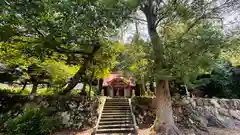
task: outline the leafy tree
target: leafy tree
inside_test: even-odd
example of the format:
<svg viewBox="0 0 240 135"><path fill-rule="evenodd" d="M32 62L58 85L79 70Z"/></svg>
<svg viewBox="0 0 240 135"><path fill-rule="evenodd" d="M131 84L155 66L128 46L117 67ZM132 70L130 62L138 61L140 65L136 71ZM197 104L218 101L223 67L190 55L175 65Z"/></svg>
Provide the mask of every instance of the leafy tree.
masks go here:
<svg viewBox="0 0 240 135"><path fill-rule="evenodd" d="M166 1L162 0L138 0L140 9L145 14L148 28L148 31L151 42L151 46L153 50L154 70L156 77L156 86L157 108L156 119L154 124L154 128L157 133L164 134L169 134L174 135L180 133L174 123L172 112L171 99L169 89L169 80L175 78L182 78L185 82L195 74L200 72L210 66L209 60L211 60L217 57L216 52L218 52L224 43L223 36L216 23L221 17L220 14L224 10L229 10L233 9L239 5L239 2L235 0L219 1L205 1L173 0Z"/></svg>
<svg viewBox="0 0 240 135"><path fill-rule="evenodd" d="M211 97L216 96L214 97L225 98L239 98L240 95L239 90L239 75L237 71L240 69L237 67L232 66L232 64L228 62L223 62L216 64L216 66L215 67L209 76L200 79L196 81L195 82L196 87L204 92L207 96Z"/></svg>
<svg viewBox="0 0 240 135"><path fill-rule="evenodd" d="M79 69L66 86L64 92L69 92L78 83L80 78L84 74L95 54L101 48L101 40L112 34L109 33L114 33L115 29L121 25L126 18L132 11L132 5L127 3L127 1L116 0L112 1L93 0L90 1L86 0L82 1L68 0L63 1L39 0L33 1L22 0L18 1L4 1L3 9L1 16L2 21L1 23L1 27L3 34L0 41L5 41L10 40L12 36L22 35L34 38L36 41L27 43L38 53L43 52L43 57L52 53L52 51L68 54L80 54L82 57L81 67ZM12 33L4 35L7 31Z"/></svg>
<svg viewBox="0 0 240 135"><path fill-rule="evenodd" d="M125 76L132 77L134 78L137 86L136 87L141 90L141 92L143 95L146 91L146 84L149 79L151 76L151 69L150 69L153 62L152 63L151 56L151 48L149 47L149 43L141 39L140 40L139 34L140 33L136 32L131 43L125 45L125 48L123 52L119 55L118 60L120 66L120 70L121 70L124 72Z"/></svg>
<svg viewBox="0 0 240 135"><path fill-rule="evenodd" d="M24 80L21 80L24 85L22 89L23 91L28 83L34 84L33 85L31 94L35 94L36 93L38 84L47 84L55 89L61 87L66 81L66 80L76 72L76 66L70 65L66 65L66 57L65 55L54 52L53 51L51 55L46 56L42 54L39 55L38 53L34 51L32 46L29 46L29 44L24 42L12 42L8 41L8 42L4 41L6 42L1 42L0 49L1 47L1 55L0 57L2 62L6 64L11 67L19 66L21 69L25 70L24 73ZM25 41L29 41L30 39L29 38L21 37L12 37L13 40L20 39ZM39 56L42 55L43 57Z"/></svg>

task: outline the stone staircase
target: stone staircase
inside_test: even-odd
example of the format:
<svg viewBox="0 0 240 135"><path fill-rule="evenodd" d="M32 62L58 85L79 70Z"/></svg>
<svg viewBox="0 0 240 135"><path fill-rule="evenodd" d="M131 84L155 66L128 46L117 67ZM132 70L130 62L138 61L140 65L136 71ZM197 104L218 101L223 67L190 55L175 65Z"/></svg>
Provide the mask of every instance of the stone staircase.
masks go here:
<svg viewBox="0 0 240 135"><path fill-rule="evenodd" d="M96 133L96 135L112 135L131 135L135 133L133 121L129 105L129 103L128 99L124 98L112 98L110 99L106 99L106 100L102 113L98 127Z"/></svg>

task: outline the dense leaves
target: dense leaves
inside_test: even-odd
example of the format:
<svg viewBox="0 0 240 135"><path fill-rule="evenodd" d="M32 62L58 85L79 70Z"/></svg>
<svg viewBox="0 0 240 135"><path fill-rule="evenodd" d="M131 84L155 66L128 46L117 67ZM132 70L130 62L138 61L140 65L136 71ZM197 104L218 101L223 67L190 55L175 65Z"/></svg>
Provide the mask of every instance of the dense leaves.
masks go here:
<svg viewBox="0 0 240 135"><path fill-rule="evenodd" d="M217 65L209 76L201 78L195 82L197 86L197 88L201 90L209 97L231 98L240 98L240 93L239 89L240 85L239 81L240 81L239 67L235 67L228 63L222 63L221 65L219 64Z"/></svg>
<svg viewBox="0 0 240 135"><path fill-rule="evenodd" d="M35 135L42 135L51 133L55 131L59 128L61 127L61 121L60 117L55 116L52 117L48 116L41 110L30 108L26 108L22 114L12 119L8 120L6 127L8 133L11 135L21 134L30 135L34 134Z"/></svg>

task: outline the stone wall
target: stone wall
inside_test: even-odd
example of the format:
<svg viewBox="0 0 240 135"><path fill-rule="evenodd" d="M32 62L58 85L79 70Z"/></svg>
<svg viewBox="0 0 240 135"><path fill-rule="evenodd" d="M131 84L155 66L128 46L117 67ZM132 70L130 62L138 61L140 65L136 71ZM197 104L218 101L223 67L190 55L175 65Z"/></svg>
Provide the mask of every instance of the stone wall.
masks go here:
<svg viewBox="0 0 240 135"><path fill-rule="evenodd" d="M182 100L182 103L187 105L188 108L192 110L196 114L194 115L198 116L201 123L208 127L227 128L239 128L240 130L240 99L215 99L197 98L188 98L190 99L186 99ZM178 108L179 110L181 105L182 104L179 104L180 105Z"/></svg>
<svg viewBox="0 0 240 135"><path fill-rule="evenodd" d="M0 133L4 128L4 124L8 119L18 115L23 112L23 108L29 107L38 108L46 110L49 114L50 115L57 115L61 117L62 119L62 124L63 124L65 128L76 129L84 129L95 126L98 116L97 112L98 104L98 98L94 99L95 100L90 100L86 98L78 96L37 96L33 97L17 95L12 95L0 93L0 111L1 109L0 116Z"/></svg>
<svg viewBox="0 0 240 135"><path fill-rule="evenodd" d="M176 123L178 127L183 128L192 128L204 130L208 127L227 128L240 128L240 99L218 99L196 98L173 98L173 106L174 118ZM139 97L135 97L132 101L133 103L133 109L135 113L137 122L140 128L146 128L151 126L155 118L155 99Z"/></svg>

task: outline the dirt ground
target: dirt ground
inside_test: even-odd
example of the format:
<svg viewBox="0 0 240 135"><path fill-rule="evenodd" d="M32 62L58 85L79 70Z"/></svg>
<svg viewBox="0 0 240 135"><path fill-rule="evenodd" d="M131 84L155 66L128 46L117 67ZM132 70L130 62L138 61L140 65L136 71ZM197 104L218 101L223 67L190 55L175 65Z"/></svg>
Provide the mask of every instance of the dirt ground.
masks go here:
<svg viewBox="0 0 240 135"><path fill-rule="evenodd" d="M213 128L209 128L210 134L211 135L240 135L240 129L225 129ZM51 134L52 135L91 135L92 129L87 129L89 130L79 131L71 131L67 130L61 131ZM150 135L150 130L148 129L141 129L140 128L139 133L138 135ZM193 134L189 131L187 135L195 135Z"/></svg>
<svg viewBox="0 0 240 135"><path fill-rule="evenodd" d="M49 135L91 135L92 129L87 129L89 130L77 131L66 130L60 131Z"/></svg>
<svg viewBox="0 0 240 135"><path fill-rule="evenodd" d="M225 129L213 128L209 128L210 134L211 135L240 135L240 129ZM137 135L150 135L150 130L148 129L141 129L143 130L139 130L139 134ZM188 130L187 135L195 135L189 131Z"/></svg>

